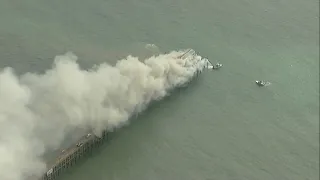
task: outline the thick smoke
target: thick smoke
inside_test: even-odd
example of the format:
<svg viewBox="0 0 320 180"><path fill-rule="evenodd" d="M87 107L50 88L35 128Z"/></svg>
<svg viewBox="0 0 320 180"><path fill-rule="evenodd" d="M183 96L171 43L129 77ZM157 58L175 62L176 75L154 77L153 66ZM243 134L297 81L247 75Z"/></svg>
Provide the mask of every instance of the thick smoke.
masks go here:
<svg viewBox="0 0 320 180"><path fill-rule="evenodd" d="M201 61L200 57L183 59L177 57L184 52L172 52L168 54L149 58L142 62L136 58L130 56L113 66L106 64L101 64L88 70L81 69L77 63L77 57L71 53L56 57L52 69L48 70L43 74L28 73L18 77L11 68L4 68L0 73L0 180L23 180L30 176L41 176L46 170L46 164L43 158L44 153L58 148L68 135L79 130L92 131L99 136L103 130L117 128L126 123L131 116L144 110L151 101L160 99L166 96L171 89L185 84L190 81L195 74L204 68L205 62Z"/></svg>

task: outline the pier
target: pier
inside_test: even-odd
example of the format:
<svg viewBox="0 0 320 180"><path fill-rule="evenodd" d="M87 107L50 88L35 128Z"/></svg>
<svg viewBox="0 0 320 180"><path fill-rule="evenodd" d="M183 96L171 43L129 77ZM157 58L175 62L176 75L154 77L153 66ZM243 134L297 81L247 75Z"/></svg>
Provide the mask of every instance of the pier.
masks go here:
<svg viewBox="0 0 320 180"><path fill-rule="evenodd" d="M57 178L60 174L77 163L77 161L81 159L82 157L90 152L95 148L101 145L104 139L105 139L109 136L108 135L107 131L104 131L101 137L98 137L92 134L88 134L82 137L77 143L62 151L60 155L57 157L55 161L50 164L49 163L49 168L47 172L42 176L41 180L53 180Z"/></svg>
<svg viewBox="0 0 320 180"><path fill-rule="evenodd" d="M90 133L82 137L75 143L68 148L63 150L57 158L52 162L48 164L48 169L46 173L39 179L37 180L55 180L60 174L64 172L69 168L76 164L81 158L90 152L97 147L101 145L104 140L108 138L108 132L104 131L100 137L95 136L95 135ZM196 56L196 55L195 51L191 49L186 49L183 54L177 57L178 58L186 58L188 54L189 55Z"/></svg>

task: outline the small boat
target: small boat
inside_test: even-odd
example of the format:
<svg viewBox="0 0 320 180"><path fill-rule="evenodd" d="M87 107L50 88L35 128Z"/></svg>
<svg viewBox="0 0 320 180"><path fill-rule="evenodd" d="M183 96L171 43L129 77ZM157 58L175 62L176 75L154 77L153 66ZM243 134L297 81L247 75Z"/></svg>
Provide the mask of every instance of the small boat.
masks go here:
<svg viewBox="0 0 320 180"><path fill-rule="evenodd" d="M215 64L213 67L212 65L212 69L218 69L222 67L223 65L220 63Z"/></svg>
<svg viewBox="0 0 320 180"><path fill-rule="evenodd" d="M256 80L255 82L258 86L263 87L261 86L266 86L272 84L269 82L260 80Z"/></svg>

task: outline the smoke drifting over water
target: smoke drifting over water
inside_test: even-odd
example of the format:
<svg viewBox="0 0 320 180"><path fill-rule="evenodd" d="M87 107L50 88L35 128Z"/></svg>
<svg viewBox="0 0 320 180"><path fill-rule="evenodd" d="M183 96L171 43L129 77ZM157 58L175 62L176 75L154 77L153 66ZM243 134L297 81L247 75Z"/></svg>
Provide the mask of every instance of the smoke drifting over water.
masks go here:
<svg viewBox="0 0 320 180"><path fill-rule="evenodd" d="M132 114L141 112L152 100L159 100L166 96L170 90L189 82L196 73L205 67L205 63L200 57L183 59L177 57L184 52L175 52L150 58L142 62L131 56L118 62L114 67L107 64L101 64L88 70L81 69L77 63L77 57L71 53L56 57L52 69L48 70L43 74L28 73L18 77L11 68L4 68L0 73L0 180L23 180L29 176L41 176L46 170L46 165L42 157L45 152L59 147L67 135L79 129L86 131L92 131L98 136L103 130L117 128L126 123Z"/></svg>

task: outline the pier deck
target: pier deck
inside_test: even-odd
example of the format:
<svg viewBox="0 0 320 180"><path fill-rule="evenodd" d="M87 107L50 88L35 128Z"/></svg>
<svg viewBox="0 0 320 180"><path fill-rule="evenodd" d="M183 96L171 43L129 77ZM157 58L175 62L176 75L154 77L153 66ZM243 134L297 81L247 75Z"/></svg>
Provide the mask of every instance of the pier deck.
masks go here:
<svg viewBox="0 0 320 180"><path fill-rule="evenodd" d="M43 175L42 180L52 180L56 179L59 175L67 169L74 165L78 160L90 151L94 150L93 149L101 144L103 140L107 138L107 133L105 130L100 138L92 134L88 134L84 136L74 144L68 148L62 151L60 155L56 158L56 160L50 163L49 163L48 167L49 167L48 171Z"/></svg>

